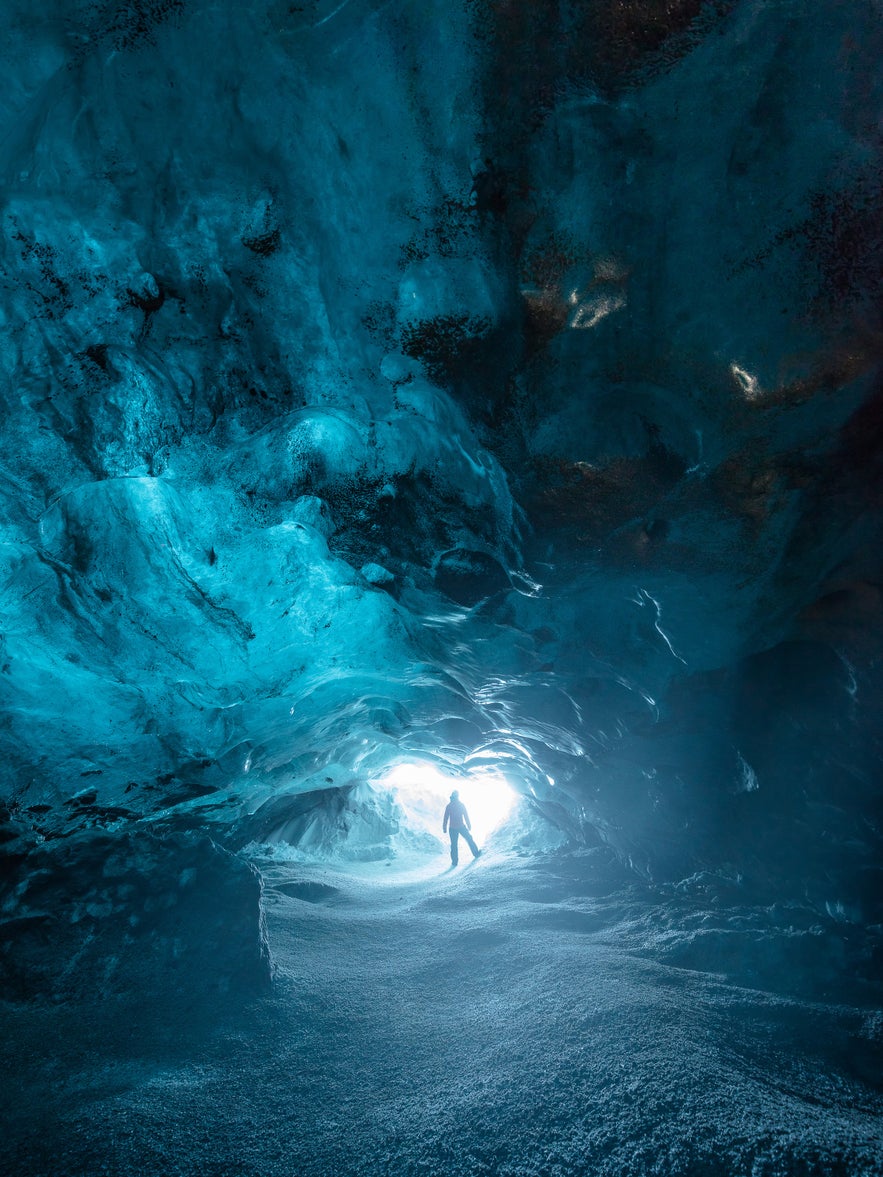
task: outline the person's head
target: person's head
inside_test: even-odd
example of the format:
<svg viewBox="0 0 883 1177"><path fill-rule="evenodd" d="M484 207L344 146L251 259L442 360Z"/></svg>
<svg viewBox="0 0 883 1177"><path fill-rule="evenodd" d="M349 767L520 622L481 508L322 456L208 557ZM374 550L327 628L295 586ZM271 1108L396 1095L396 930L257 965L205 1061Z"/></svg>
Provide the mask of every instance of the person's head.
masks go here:
<svg viewBox="0 0 883 1177"><path fill-rule="evenodd" d="M450 800L453 801L457 801L459 798L459 793L456 789L451 793Z"/></svg>

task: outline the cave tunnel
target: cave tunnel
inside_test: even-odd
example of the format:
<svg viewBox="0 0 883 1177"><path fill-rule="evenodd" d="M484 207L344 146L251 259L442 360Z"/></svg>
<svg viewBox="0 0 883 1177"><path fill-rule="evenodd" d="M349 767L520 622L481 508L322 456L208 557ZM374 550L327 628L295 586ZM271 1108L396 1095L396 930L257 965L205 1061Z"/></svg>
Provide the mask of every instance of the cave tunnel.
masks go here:
<svg viewBox="0 0 883 1177"><path fill-rule="evenodd" d="M0 953L2 1173L34 1177L868 1177L883 1175L883 388L882 9L874 0L174 0L2 0L1 588Z"/></svg>

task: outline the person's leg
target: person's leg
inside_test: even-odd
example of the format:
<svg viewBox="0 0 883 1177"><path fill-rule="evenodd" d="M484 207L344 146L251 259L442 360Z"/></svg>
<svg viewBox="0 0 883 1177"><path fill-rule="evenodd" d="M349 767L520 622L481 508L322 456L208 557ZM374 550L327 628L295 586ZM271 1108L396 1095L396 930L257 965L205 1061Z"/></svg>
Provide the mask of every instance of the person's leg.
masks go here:
<svg viewBox="0 0 883 1177"><path fill-rule="evenodd" d="M464 829L460 831L471 850L474 857L478 857L479 851L477 846L469 831L464 828Z"/></svg>
<svg viewBox="0 0 883 1177"><path fill-rule="evenodd" d="M453 866L458 865L458 838L460 831L451 827L450 832L451 862Z"/></svg>

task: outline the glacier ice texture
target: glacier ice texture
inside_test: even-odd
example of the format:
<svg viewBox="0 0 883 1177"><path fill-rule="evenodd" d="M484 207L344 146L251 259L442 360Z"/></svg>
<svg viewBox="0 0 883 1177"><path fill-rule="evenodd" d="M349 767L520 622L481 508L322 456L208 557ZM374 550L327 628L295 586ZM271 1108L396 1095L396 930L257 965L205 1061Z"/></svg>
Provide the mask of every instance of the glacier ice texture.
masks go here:
<svg viewBox="0 0 883 1177"><path fill-rule="evenodd" d="M586 0L577 4L416 0L142 0L124 6L97 0L7 1L2 12L0 311L0 584L0 836L4 862L0 991L11 1000L194 991L264 994L273 972L255 861L391 862L432 846L386 783L396 767L415 764L479 790L484 773L502 774L522 798L521 823L500 841L519 856L563 846L636 887L635 952L806 997L879 1003L883 878L880 772L883 646L880 111L883 34L876 5L860 0L824 5L758 0ZM660 902L674 931L639 937ZM212 896L237 916L226 939L212 913Z"/></svg>

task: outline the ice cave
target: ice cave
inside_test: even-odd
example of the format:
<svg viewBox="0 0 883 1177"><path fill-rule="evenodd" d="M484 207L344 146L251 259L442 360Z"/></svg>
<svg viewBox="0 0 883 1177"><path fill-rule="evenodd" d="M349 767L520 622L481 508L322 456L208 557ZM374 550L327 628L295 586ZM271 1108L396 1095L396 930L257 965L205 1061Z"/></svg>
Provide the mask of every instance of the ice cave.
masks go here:
<svg viewBox="0 0 883 1177"><path fill-rule="evenodd" d="M2 120L0 798L0 1174L32 1177L882 1177L883 1137L883 4L878 0L0 0Z"/></svg>

